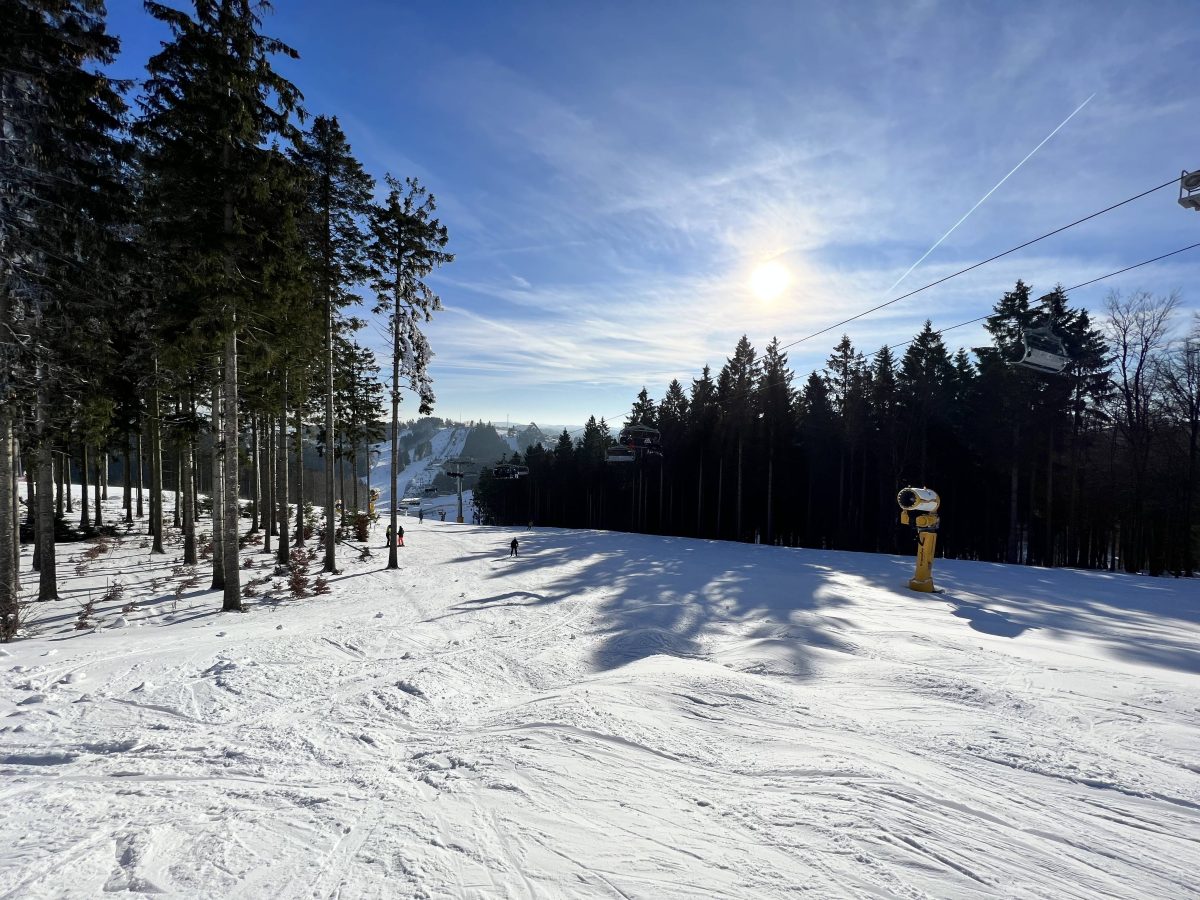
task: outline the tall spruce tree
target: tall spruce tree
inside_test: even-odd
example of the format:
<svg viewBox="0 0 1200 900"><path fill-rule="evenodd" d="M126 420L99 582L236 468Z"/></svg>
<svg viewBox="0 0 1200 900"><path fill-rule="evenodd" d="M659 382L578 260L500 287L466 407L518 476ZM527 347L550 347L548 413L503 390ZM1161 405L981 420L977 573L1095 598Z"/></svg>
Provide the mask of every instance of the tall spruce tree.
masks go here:
<svg viewBox="0 0 1200 900"><path fill-rule="evenodd" d="M336 572L336 533L334 525L335 451L337 445L335 415L335 335L339 310L359 300L351 289L369 276L363 220L369 211L374 182L354 156L336 117L317 116L296 147L295 158L308 175L309 197L309 216L305 229L317 292L324 306L324 363L325 519L324 572Z"/></svg>
<svg viewBox="0 0 1200 900"><path fill-rule="evenodd" d="M371 210L369 257L372 267L372 283L377 299L376 311L390 313L392 348L391 411L390 534L396 535L397 519L399 460L399 413L401 376L407 380L409 388L418 394L420 415L431 413L435 399L428 370L432 351L421 328L441 306L439 297L425 281L434 269L453 260L453 255L443 251L448 242L448 231L433 214L436 210L435 197L414 179L399 180L388 174L385 180L389 190L385 200ZM398 569L396 542L391 539L387 569Z"/></svg>
<svg viewBox="0 0 1200 900"><path fill-rule="evenodd" d="M173 246L172 272L178 295L172 300L190 304L193 322L216 336L210 351L220 358L219 387L224 412L221 437L224 460L221 510L214 509L214 531L219 517L224 569L223 610L241 611L239 551L239 409L238 336L253 301L254 287L242 274L253 242L245 239L251 209L269 184L270 141L274 135L293 136L290 115L301 99L298 90L272 68L272 57L298 55L281 41L261 35L261 13L271 7L265 0L194 0L193 14L148 0L146 10L169 27L172 37L149 62L139 127L156 225Z"/></svg>
<svg viewBox="0 0 1200 900"><path fill-rule="evenodd" d="M121 212L120 129L124 106L117 84L95 68L114 59L119 43L106 32L101 0L7 0L0 32L0 327L4 327L0 365L0 523L0 638L10 635L16 621L16 523L10 503L14 472L13 436L24 430L34 452L29 456L37 485L35 510L40 600L56 599L53 454L56 435L69 427L69 408L85 380L86 348L72 346L70 332L87 318L80 314L97 307L112 280L105 278L114 219ZM20 429L21 395L34 398L32 428Z"/></svg>

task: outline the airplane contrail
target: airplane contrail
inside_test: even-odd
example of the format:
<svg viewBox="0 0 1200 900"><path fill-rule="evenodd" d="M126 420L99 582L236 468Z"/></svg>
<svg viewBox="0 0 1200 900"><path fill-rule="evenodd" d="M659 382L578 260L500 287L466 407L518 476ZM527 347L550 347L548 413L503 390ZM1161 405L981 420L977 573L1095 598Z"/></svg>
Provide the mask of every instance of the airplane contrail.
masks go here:
<svg viewBox="0 0 1200 900"><path fill-rule="evenodd" d="M984 195L915 262L889 287L885 293L890 293L942 243L985 201L1015 173L1043 146L1094 98L1094 93L1086 99Z"/></svg>

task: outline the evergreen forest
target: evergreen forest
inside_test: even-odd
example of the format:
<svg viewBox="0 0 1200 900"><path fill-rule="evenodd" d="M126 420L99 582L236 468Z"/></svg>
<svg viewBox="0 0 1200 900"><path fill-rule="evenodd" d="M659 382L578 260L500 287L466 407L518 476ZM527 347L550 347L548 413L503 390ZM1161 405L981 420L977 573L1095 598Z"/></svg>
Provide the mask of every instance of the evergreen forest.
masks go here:
<svg viewBox="0 0 1200 900"><path fill-rule="evenodd" d="M1062 287L1036 298L1019 280L986 317L989 346L951 351L929 322L910 342L864 354L844 335L822 368L798 384L777 339L759 353L744 335L715 377L707 365L687 388L675 379L656 402L643 387L623 423L590 419L580 434L562 433L553 449L533 448L506 461L528 466L528 478L482 477L475 502L488 521L612 529L869 552L913 552L913 529L900 526L896 494L905 485L933 487L942 499L938 552L952 558L1194 575L1200 543L1196 485L1200 447L1200 322L1180 337L1175 327L1180 297L1110 291L1099 325L1085 310L1072 307ZM1022 333L1053 323L1072 360L1062 374L1048 375L1010 364L1022 357ZM663 453L615 465L605 458L623 424L659 428Z"/></svg>

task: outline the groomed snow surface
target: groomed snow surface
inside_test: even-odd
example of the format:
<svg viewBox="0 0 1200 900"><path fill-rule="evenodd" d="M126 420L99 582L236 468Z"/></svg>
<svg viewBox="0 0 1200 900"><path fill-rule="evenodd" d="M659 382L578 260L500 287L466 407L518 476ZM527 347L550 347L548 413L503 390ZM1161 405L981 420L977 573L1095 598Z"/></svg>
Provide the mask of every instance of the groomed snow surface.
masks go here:
<svg viewBox="0 0 1200 900"><path fill-rule="evenodd" d="M399 572L387 572L380 539L366 562L345 546L331 595L291 601L279 587L249 601L247 614L221 614L219 594L196 588L174 602L179 542L151 558L142 525L75 575L85 545L61 546L62 602L35 605L33 635L0 649L0 898L99 897L110 891L188 897L774 898L779 897L1200 897L1200 594L1196 582L938 560L934 574L948 593L930 597L905 590L912 559L596 532L460 526L408 519ZM102 629L73 630L79 602L120 578L138 609L98 608ZM251 545L249 578L269 573L268 558Z"/></svg>

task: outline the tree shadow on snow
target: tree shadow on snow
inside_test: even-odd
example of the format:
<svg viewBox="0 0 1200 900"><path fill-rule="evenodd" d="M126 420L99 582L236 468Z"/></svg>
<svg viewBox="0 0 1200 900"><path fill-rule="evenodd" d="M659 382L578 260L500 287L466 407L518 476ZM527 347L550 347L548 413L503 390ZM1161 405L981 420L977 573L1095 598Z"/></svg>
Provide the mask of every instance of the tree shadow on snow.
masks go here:
<svg viewBox="0 0 1200 900"><path fill-rule="evenodd" d="M580 620L580 631L601 635L591 659L597 670L608 670L657 655L720 660L739 670L802 677L812 674L815 651L849 652L849 645L839 637L842 622L832 613L847 601L828 586L833 570L826 566L806 567L804 551L703 540L592 531L541 530L520 535L522 556L494 564L491 578L520 580L538 590L516 590L458 604L458 609L487 608L488 604L526 606L572 602L597 592L604 595L591 617ZM452 562L474 563L494 557L494 551L483 550L462 555Z"/></svg>
<svg viewBox="0 0 1200 900"><path fill-rule="evenodd" d="M1050 569L959 560L936 560L933 579L946 593L924 596L950 603L951 615L966 620L972 629L988 635L1014 639L1034 630L1049 638L1093 640L1118 659L1200 674L1200 584L1194 579L1173 579L1073 569ZM911 571L912 558L894 557ZM903 582L893 581L886 586L896 588Z"/></svg>

